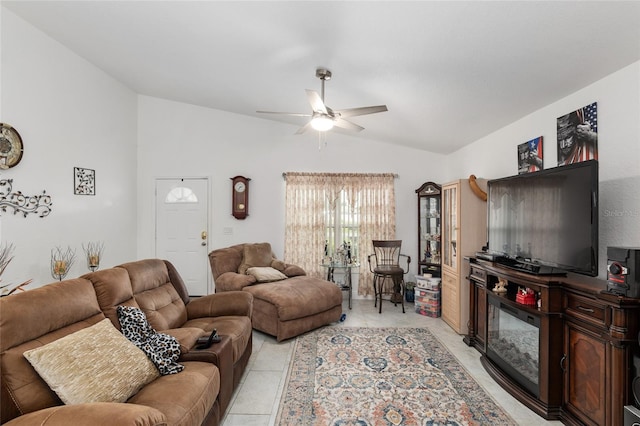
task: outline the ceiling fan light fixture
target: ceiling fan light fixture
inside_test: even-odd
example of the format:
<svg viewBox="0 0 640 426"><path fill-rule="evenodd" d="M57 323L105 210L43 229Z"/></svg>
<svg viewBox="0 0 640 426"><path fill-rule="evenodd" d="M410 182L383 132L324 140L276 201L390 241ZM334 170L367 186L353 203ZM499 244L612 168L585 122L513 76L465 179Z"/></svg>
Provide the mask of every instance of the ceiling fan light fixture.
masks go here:
<svg viewBox="0 0 640 426"><path fill-rule="evenodd" d="M334 127L334 120L328 116L320 114L317 114L312 118L311 123L311 127L316 130L322 132L330 130Z"/></svg>
<svg viewBox="0 0 640 426"><path fill-rule="evenodd" d="M307 122L294 133L297 134L302 134L311 129L318 131L321 137L335 126L339 128L359 132L365 128L345 119L351 117L388 111L387 105L381 105L334 110L330 108L325 104L324 97L325 82L330 79L332 75L330 71L326 69L320 68L316 70L316 75L321 81L321 93L307 89L307 99L311 107L312 114L265 111L256 111L260 113L279 114L283 115L311 117L311 120Z"/></svg>

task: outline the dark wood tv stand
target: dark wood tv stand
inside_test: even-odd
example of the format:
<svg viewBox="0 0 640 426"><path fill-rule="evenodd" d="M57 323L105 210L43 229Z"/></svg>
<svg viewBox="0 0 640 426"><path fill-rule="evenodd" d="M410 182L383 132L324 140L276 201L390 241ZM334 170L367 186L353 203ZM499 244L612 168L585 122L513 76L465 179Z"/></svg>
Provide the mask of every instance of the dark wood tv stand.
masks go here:
<svg viewBox="0 0 640 426"><path fill-rule="evenodd" d="M469 330L464 342L481 352L481 362L489 374L508 392L543 418L550 420L558 420L571 425L623 425L624 405L633 404L631 385L638 366L638 335L640 328L640 300L606 294L606 281L570 273L565 276L536 276L506 268L492 262L471 258L469 274L470 301ZM529 312L540 319L539 334L539 359L538 396L534 395L487 356L489 297L511 306ZM525 306L516 302L515 294L519 287L533 289L539 301L535 306ZM491 292L499 279L507 280L509 292L501 295Z"/></svg>

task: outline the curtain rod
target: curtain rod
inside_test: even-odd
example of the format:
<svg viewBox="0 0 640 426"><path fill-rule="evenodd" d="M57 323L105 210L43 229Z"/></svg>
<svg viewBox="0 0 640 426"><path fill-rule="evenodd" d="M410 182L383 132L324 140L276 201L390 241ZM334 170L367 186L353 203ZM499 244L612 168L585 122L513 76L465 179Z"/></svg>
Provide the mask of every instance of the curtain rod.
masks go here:
<svg viewBox="0 0 640 426"><path fill-rule="evenodd" d="M325 173L328 174L343 174L362 175L378 175L387 174L385 173ZM282 175L283 179L286 179L287 176L287 172L283 172ZM399 174L395 173L391 173L394 177L395 178L399 178ZM300 173L313 174L317 174L313 172L302 172ZM318 174L322 174L323 173L316 173Z"/></svg>

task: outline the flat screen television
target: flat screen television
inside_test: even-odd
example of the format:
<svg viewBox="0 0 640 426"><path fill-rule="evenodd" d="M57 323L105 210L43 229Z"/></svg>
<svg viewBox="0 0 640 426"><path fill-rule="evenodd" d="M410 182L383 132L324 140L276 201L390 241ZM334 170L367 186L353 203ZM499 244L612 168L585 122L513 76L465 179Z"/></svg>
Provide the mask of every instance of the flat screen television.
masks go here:
<svg viewBox="0 0 640 426"><path fill-rule="evenodd" d="M592 276L598 276L598 163L595 159L587 161L489 181L487 205L488 232L487 252L494 261L529 273L551 275L572 272Z"/></svg>

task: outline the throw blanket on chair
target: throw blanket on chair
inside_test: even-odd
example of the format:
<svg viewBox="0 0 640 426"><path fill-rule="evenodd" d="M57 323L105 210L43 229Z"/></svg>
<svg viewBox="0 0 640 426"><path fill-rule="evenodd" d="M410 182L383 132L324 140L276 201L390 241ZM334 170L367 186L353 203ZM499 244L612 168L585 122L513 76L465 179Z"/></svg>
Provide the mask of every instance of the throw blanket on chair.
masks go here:
<svg viewBox="0 0 640 426"><path fill-rule="evenodd" d="M175 374L181 372L184 368L184 366L176 362L180 355L180 347L179 343L175 337L163 333L159 333L149 324L143 311L138 308L129 306L117 306L117 314L123 335L129 340L142 350L158 369L161 375Z"/></svg>

